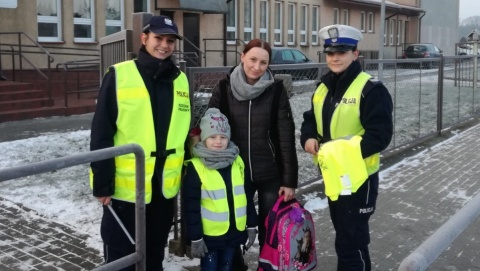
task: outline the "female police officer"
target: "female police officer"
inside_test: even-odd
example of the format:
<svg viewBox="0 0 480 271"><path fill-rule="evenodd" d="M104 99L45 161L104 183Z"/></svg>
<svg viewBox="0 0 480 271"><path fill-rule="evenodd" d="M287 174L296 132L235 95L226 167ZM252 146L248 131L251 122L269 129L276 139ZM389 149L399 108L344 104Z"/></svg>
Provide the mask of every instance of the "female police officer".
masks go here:
<svg viewBox="0 0 480 271"><path fill-rule="evenodd" d="M335 247L338 259L337 270L372 270L368 247L370 241L368 220L375 210L378 187L379 153L389 145L392 135L392 99L386 87L380 82L372 79L370 75L362 71L361 66L357 60L359 55L357 44L362 38L361 32L353 27L344 25L332 25L323 28L318 32L323 41L329 72L323 76L313 96L311 109L305 112L301 130L301 144L306 152L313 154L321 170L325 185L325 192L328 198L331 219L336 232Z"/></svg>

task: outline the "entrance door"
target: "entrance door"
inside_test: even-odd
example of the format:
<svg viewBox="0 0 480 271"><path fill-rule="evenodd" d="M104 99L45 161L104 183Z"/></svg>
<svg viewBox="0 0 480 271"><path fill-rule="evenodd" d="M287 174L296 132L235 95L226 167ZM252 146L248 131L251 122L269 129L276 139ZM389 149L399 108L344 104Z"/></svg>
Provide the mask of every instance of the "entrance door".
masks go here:
<svg viewBox="0 0 480 271"><path fill-rule="evenodd" d="M199 31L200 19L199 14L191 13L184 13L183 20L183 31L184 37L183 46L184 56L187 66L188 67L192 67L201 66L201 56L198 48L200 48L200 35Z"/></svg>

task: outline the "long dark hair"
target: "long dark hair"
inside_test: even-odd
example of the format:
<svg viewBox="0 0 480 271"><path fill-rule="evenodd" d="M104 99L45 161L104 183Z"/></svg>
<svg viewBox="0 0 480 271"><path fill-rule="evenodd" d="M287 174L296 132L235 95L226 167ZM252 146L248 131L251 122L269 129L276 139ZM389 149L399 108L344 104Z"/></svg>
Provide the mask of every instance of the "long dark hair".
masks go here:
<svg viewBox="0 0 480 271"><path fill-rule="evenodd" d="M271 62L272 52L271 47L268 42L265 41L260 39L253 39L244 47L243 54L245 54L251 49L255 47L258 47L264 49L268 52L269 56L269 63Z"/></svg>

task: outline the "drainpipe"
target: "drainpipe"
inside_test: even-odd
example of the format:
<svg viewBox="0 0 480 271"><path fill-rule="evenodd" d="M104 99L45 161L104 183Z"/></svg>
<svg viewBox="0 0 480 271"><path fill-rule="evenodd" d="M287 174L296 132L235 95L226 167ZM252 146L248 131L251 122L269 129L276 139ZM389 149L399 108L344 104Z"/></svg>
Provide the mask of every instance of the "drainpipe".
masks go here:
<svg viewBox="0 0 480 271"><path fill-rule="evenodd" d="M422 18L426 15L426 11L424 11L422 16L419 17L419 21L418 32L418 42L422 42L421 39L421 22Z"/></svg>

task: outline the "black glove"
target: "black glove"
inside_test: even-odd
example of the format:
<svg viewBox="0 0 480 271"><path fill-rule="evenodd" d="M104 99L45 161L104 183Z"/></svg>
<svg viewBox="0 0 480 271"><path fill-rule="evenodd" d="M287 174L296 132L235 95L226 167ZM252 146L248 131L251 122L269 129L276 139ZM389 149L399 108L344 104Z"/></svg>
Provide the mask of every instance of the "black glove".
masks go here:
<svg viewBox="0 0 480 271"><path fill-rule="evenodd" d="M208 251L207 247L202 237L201 239L194 241L192 241L191 246L191 253L192 257L201 258L205 256Z"/></svg>
<svg viewBox="0 0 480 271"><path fill-rule="evenodd" d="M255 241L257 233L257 230L254 228L247 228L248 240L247 244L245 245L245 249L247 250L251 247L252 247Z"/></svg>

